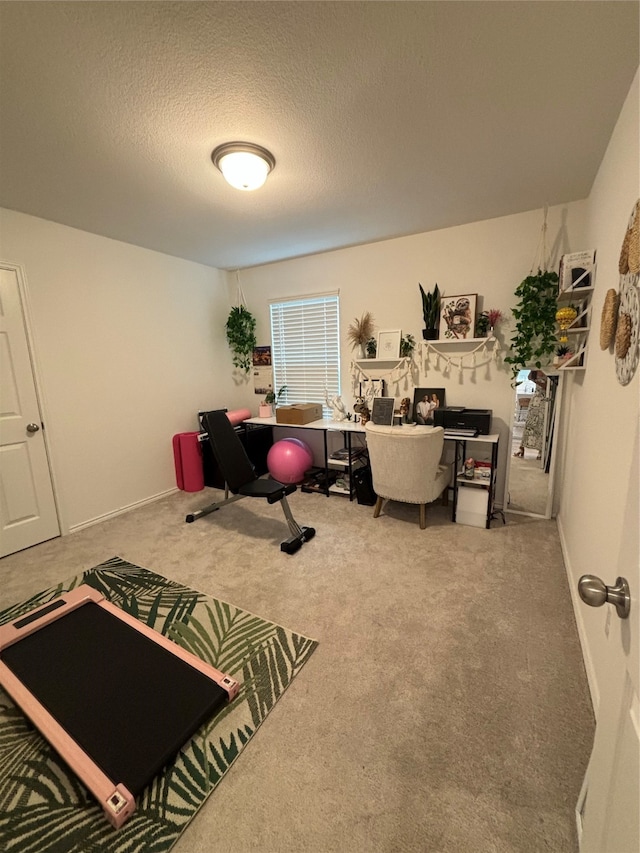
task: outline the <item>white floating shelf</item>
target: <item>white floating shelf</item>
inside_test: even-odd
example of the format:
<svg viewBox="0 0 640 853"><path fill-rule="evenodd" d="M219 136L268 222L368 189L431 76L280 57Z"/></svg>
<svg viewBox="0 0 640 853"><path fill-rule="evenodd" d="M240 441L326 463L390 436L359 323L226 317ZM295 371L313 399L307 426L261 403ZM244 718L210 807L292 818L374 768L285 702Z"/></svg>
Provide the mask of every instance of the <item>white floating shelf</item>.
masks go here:
<svg viewBox="0 0 640 853"><path fill-rule="evenodd" d="M477 345L481 343L495 343L496 339L495 336L487 336L489 337L457 339L446 339L424 340L421 342L423 346L456 346L467 344Z"/></svg>
<svg viewBox="0 0 640 853"><path fill-rule="evenodd" d="M355 359L355 363L360 366L367 365L373 368L383 369L386 367L393 367L398 366L408 360L405 356L393 359L379 359L375 358L359 359Z"/></svg>

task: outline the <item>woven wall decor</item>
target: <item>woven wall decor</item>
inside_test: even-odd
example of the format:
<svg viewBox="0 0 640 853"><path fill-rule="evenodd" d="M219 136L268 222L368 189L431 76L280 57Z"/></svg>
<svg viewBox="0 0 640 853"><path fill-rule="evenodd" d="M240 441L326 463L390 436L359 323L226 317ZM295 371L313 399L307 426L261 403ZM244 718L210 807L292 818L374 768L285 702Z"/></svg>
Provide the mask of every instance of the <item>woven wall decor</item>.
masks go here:
<svg viewBox="0 0 640 853"><path fill-rule="evenodd" d="M630 217L627 229L624 236L619 259L619 273L622 275L640 273L640 198L636 203Z"/></svg>
<svg viewBox="0 0 640 853"><path fill-rule="evenodd" d="M618 312L619 298L616 290L612 288L607 291L603 306L601 318L600 339L600 348L604 350L608 349L614 341L616 330Z"/></svg>
<svg viewBox="0 0 640 853"><path fill-rule="evenodd" d="M621 277L620 299L619 303L615 353L616 373L619 383L626 386L633 377L638 366L639 346L640 306L637 283L638 275L629 274Z"/></svg>
<svg viewBox="0 0 640 853"><path fill-rule="evenodd" d="M623 312L619 315L615 339L615 354L617 358L624 359L628 352L631 343L632 323L630 315Z"/></svg>

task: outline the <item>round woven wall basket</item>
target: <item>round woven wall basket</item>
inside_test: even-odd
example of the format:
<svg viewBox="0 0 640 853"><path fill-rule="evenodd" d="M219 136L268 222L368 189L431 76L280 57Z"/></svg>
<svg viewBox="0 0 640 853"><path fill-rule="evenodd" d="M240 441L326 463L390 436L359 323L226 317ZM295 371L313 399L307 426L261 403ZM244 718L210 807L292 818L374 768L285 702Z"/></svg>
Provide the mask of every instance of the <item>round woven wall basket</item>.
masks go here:
<svg viewBox="0 0 640 853"><path fill-rule="evenodd" d="M637 284L638 276L630 274L621 278L621 282L618 315L615 342L615 355L616 373L619 383L626 386L633 377L638 366L639 352L640 302Z"/></svg>
<svg viewBox="0 0 640 853"><path fill-rule="evenodd" d="M601 318L600 337L600 348L604 350L608 349L614 341L616 332L619 298L616 290L612 288L607 291L603 306Z"/></svg>
<svg viewBox="0 0 640 853"><path fill-rule="evenodd" d="M628 226L624 236L619 259L619 273L623 275L640 273L640 200L638 200L635 205L629 220Z"/></svg>
<svg viewBox="0 0 640 853"><path fill-rule="evenodd" d="M631 341L632 323L630 315L621 311L618 321L615 339L615 354L617 358L624 359L628 353Z"/></svg>

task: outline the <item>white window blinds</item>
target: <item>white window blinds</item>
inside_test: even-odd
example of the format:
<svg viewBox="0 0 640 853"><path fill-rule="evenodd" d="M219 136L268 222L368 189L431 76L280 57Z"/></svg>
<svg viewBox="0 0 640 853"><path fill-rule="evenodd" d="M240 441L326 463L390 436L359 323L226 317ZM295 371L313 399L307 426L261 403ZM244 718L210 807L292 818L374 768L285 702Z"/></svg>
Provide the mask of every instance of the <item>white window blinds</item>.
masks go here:
<svg viewBox="0 0 640 853"><path fill-rule="evenodd" d="M328 411L325 402L325 388L330 396L340 395L339 302L337 294L274 302L270 304L274 388L276 392L283 385L288 386L281 403L319 402L323 404L326 416Z"/></svg>

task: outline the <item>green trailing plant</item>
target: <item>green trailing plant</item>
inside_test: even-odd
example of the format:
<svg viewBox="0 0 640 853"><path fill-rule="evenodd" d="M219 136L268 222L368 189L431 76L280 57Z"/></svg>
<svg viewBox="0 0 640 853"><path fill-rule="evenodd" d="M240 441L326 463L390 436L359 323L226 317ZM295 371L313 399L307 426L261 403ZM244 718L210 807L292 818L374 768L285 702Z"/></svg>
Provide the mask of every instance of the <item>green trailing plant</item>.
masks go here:
<svg viewBox="0 0 640 853"><path fill-rule="evenodd" d="M412 355L415 348L416 344L415 338L410 333L401 337L400 350L400 356L410 358Z"/></svg>
<svg viewBox="0 0 640 853"><path fill-rule="evenodd" d="M527 276L516 289L515 294L520 300L513 310L515 321L515 331L511 341L511 352L504 359L511 367L514 381L520 370L533 367L540 368L548 363L557 346L555 317L557 309L558 274L552 271L543 271L538 269L537 273Z"/></svg>
<svg viewBox="0 0 640 853"><path fill-rule="evenodd" d="M426 292L420 282L419 287L422 296L423 316L425 327L423 335L426 339L437 337L437 331L440 317L441 299L442 295L439 290L437 282L433 291L429 293ZM432 334L435 330L436 334Z"/></svg>
<svg viewBox="0 0 640 853"><path fill-rule="evenodd" d="M231 308L226 324L226 332L227 340L233 355L233 364L245 373L251 371L253 351L256 346L256 337L255 332L256 320L246 307L239 305Z"/></svg>

